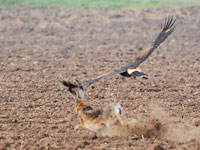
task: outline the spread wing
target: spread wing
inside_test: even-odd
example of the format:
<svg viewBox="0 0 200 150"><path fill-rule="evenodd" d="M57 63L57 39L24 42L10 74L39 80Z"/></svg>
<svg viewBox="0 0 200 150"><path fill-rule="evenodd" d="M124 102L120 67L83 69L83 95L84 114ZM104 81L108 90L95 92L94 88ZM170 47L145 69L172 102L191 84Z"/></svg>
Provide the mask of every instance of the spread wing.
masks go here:
<svg viewBox="0 0 200 150"><path fill-rule="evenodd" d="M165 19L165 23L163 28L159 35L157 37L153 44L148 48L140 52L137 56L134 62L127 65L123 66L120 68L116 69L113 71L106 73L95 78L91 80L82 83L79 85L83 88L88 86L95 82L96 82L104 78L108 78L114 76L114 75L122 73L128 70L129 69L135 68L137 67L148 58L161 43L175 30L175 26L174 26L176 19L175 19L172 17L167 17L169 18Z"/></svg>
<svg viewBox="0 0 200 150"><path fill-rule="evenodd" d="M175 26L174 25L176 21L177 20L172 17L167 17L169 18L165 19L165 23L163 28L159 35L158 35L156 39L152 45L146 49L141 51L137 56L134 62L130 64L124 66L119 69L115 70L120 73L121 73L127 70L127 69L131 69L136 68L148 58L162 42L164 42L165 38L166 40L168 36L175 30Z"/></svg>
<svg viewBox="0 0 200 150"><path fill-rule="evenodd" d="M92 84L93 83L98 81L104 78L108 78L113 76L117 74L118 74L118 72L112 71L110 72L108 72L103 74L99 76L94 79L87 81L83 82L81 85L82 87L86 87Z"/></svg>

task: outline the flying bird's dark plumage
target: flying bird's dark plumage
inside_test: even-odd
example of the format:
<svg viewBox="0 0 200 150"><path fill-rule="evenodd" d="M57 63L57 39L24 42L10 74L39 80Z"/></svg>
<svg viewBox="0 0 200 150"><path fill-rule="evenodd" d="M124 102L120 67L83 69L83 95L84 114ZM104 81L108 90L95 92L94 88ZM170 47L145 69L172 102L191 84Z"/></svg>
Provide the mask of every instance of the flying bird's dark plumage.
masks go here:
<svg viewBox="0 0 200 150"><path fill-rule="evenodd" d="M62 81L62 84L67 87L68 87L68 89L70 93L78 98L84 99L84 91L83 86L80 85L82 84L77 85L79 84L74 84L70 82ZM79 93L78 94L77 89L79 89Z"/></svg>
<svg viewBox="0 0 200 150"><path fill-rule="evenodd" d="M146 49L141 51L136 57L134 62L126 65L114 70L115 71L111 71L97 77L91 80L87 81L84 82L79 85L74 85L72 86L76 86L82 89L83 92L83 88L88 86L95 82L100 80L104 78L108 78L113 76L117 74L119 74L126 77L135 77L133 78L140 77L145 77L146 75L146 74L139 70L137 67L147 59L162 42L175 30L175 25L174 25L176 21L177 20L172 17L168 17L165 21L164 28L163 26L162 30L155 40L151 46Z"/></svg>

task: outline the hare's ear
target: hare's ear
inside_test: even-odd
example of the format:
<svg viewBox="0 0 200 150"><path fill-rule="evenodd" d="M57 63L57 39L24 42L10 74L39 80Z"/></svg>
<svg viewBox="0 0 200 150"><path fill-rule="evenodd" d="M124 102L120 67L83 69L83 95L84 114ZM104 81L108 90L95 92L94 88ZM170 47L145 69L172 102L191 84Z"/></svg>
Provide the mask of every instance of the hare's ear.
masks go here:
<svg viewBox="0 0 200 150"><path fill-rule="evenodd" d="M75 80L76 84L77 86L78 84L77 88L78 87L76 90L76 95L78 100L83 100L84 98L84 89L80 82L78 81L80 80Z"/></svg>
<svg viewBox="0 0 200 150"><path fill-rule="evenodd" d="M76 101L80 101L82 98L81 94L80 96L80 91L82 91L78 88L74 88L70 91L73 91L71 92L73 96L76 100Z"/></svg>
<svg viewBox="0 0 200 150"><path fill-rule="evenodd" d="M74 89L73 92L71 92L73 96L76 100L77 100L81 99L79 98L79 94L78 94L76 89Z"/></svg>
<svg viewBox="0 0 200 150"><path fill-rule="evenodd" d="M80 86L78 94L80 99L84 100L84 90L82 86Z"/></svg>

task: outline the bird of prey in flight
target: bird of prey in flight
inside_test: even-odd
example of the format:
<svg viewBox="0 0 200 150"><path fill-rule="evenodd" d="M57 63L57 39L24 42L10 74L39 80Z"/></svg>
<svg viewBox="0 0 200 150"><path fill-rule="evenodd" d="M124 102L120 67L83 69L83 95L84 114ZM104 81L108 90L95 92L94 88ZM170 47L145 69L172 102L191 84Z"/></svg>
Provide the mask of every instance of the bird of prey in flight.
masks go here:
<svg viewBox="0 0 200 150"><path fill-rule="evenodd" d="M73 91L72 89L76 88L80 89L79 92L80 97L83 98L84 96L84 88L104 78L108 78L113 76L119 74L125 77L135 77L133 78L140 77L144 78L148 75L139 70L138 66L146 60L154 51L167 37L175 30L175 26L176 18L175 20L173 16L170 17L169 15L169 17L165 19L165 22L163 27L161 31L151 46L150 45L147 49L143 50L138 54L133 62L119 68L112 70L97 77L91 80L86 81L81 83L75 84L73 84L69 82L63 81L62 84L68 87L70 92Z"/></svg>

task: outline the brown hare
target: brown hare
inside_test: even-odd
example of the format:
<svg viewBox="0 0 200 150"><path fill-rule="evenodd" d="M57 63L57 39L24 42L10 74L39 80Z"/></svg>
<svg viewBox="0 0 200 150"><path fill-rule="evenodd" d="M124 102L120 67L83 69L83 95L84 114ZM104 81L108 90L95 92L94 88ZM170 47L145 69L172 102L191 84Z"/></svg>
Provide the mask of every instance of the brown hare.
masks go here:
<svg viewBox="0 0 200 150"><path fill-rule="evenodd" d="M68 87L70 92L76 97L76 105L74 111L76 112L80 119L80 125L78 125L74 128L77 130L78 129L85 128L90 130L96 132L104 128L105 127L109 127L113 125L114 124L119 123L124 124L125 119L123 119L123 113L121 105L118 103L111 103L102 108L98 109L94 109L90 106L85 103L82 99L84 97L81 97L79 93L76 91L77 89L74 83L73 85L72 83L63 81L63 85ZM84 93L84 91L81 92Z"/></svg>

